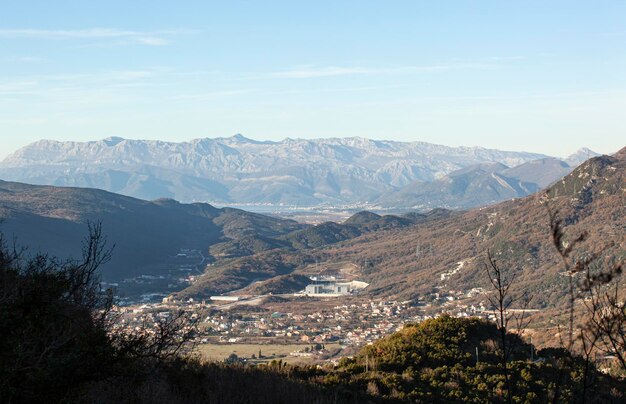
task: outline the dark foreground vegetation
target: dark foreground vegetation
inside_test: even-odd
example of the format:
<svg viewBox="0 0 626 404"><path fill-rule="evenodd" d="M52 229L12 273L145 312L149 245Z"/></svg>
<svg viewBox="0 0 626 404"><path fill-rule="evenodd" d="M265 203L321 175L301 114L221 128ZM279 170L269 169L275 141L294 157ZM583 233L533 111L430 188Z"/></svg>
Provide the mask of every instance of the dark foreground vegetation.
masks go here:
<svg viewBox="0 0 626 404"><path fill-rule="evenodd" d="M186 344L193 335L193 325L183 316L175 316L149 329L139 330L132 335L113 332L112 323L115 319L112 296L98 287L97 268L110 258L99 226L93 226L83 248L83 257L79 260L62 262L43 255L29 256L2 243L0 253L0 403L46 402L153 403L256 403L472 402L481 403L506 402L526 403L565 402L625 402L626 385L623 380L602 373L591 363L565 349L548 349L536 352L516 334L507 333L505 346L499 325L476 319L462 319L445 316L412 325L363 349L356 357L343 359L337 367L295 367L276 362L264 367L205 363L190 355Z"/></svg>
<svg viewBox="0 0 626 404"><path fill-rule="evenodd" d="M100 289L97 269L109 259L111 251L106 249L100 226L92 226L83 247L81 260L60 261L42 254L31 256L0 241L0 403L53 403L57 402L114 403L287 403L296 402L309 403L354 402L360 401L313 382L319 371L310 369L297 370L276 364L264 369L247 368L235 365L203 363L189 355L187 343L193 335L193 324L183 316L174 316L151 327L128 334L113 332L114 315L112 294Z"/></svg>

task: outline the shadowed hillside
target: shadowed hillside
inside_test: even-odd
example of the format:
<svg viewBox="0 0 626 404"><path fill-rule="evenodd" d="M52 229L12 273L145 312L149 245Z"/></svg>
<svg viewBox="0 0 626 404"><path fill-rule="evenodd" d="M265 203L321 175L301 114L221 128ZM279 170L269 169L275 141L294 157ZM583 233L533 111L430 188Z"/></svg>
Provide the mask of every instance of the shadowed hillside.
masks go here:
<svg viewBox="0 0 626 404"><path fill-rule="evenodd" d="M20 245L28 245L31 252L45 251L59 257L76 256L80 253L80 241L85 234L87 222L101 222L110 244L115 244L115 253L112 261L103 268L103 280L110 282L119 282L124 279L141 275L160 276L167 272L174 264L172 260L182 249L198 251L206 260L199 269L214 259L209 253L209 246L219 250L228 250L230 255L238 256L274 247L274 245L255 247L256 240L268 239L277 246L285 246L271 239L307 227L293 221L274 218L235 209L219 209L207 204L181 204L173 200L163 199L149 202L92 189L36 186L0 181L0 228L7 238L16 237Z"/></svg>

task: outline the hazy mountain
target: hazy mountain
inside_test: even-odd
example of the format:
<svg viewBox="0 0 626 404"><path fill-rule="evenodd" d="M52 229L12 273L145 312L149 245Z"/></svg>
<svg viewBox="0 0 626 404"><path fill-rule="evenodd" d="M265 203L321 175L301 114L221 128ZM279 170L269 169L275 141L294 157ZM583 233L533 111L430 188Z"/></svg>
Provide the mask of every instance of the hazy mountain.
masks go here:
<svg viewBox="0 0 626 404"><path fill-rule="evenodd" d="M573 167L577 166L583 162L593 157L599 156L600 154L593 151L587 148L581 148L576 152L565 159L568 164Z"/></svg>
<svg viewBox="0 0 626 404"><path fill-rule="evenodd" d="M540 188L544 188L550 185L567 174L580 163L577 163L572 166L561 160L554 158L546 158L531 161L517 166L500 171L501 174L507 177L536 184Z"/></svg>
<svg viewBox="0 0 626 404"><path fill-rule="evenodd" d="M532 153L499 151L477 147L449 147L419 142L378 141L360 138L302 139L288 139L278 142L259 142L237 135L229 138L201 139L180 143L112 138L89 142L62 142L43 140L20 149L0 163L0 179L47 185L93 187L145 199L168 197L185 202L202 201L217 201L231 203L278 203L308 205L372 201L409 184L434 181L461 169L477 165L514 167L546 156ZM483 203L480 195L469 199ZM435 206L438 201L428 201L428 206Z"/></svg>
<svg viewBox="0 0 626 404"><path fill-rule="evenodd" d="M385 194L375 201L386 207L411 207L419 209L430 209L436 207L459 208L463 209L487 205L513 198L519 198L527 196L550 185L570 172L573 168L563 161L555 158L543 158L530 161L510 168L500 163L483 163L460 169L432 182L417 181Z"/></svg>
<svg viewBox="0 0 626 404"><path fill-rule="evenodd" d="M505 174L508 169L503 165L478 165L456 171L432 182L417 181L403 187L380 198L376 201L386 207L406 206L418 209L431 209L436 207L457 208L468 208L496 203L507 199L523 197L535 192L541 188L537 183L524 181L524 174L519 178L512 177ZM553 177L553 172L546 172L547 176Z"/></svg>

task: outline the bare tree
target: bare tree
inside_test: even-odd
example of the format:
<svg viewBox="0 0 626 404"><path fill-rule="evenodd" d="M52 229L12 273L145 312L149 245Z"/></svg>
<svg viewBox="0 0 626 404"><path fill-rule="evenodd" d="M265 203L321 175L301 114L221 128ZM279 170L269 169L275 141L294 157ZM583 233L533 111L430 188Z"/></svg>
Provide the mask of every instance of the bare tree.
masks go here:
<svg viewBox="0 0 626 404"><path fill-rule="evenodd" d="M191 318L189 313L182 310L178 310L165 317L159 317L153 321L144 320L144 322L138 331L130 333L125 331L112 334L113 343L121 355L138 358L151 359L161 362L192 351L194 346L193 339L197 334L197 325Z"/></svg>
<svg viewBox="0 0 626 404"><path fill-rule="evenodd" d="M0 359L0 388L11 386L13 395L27 401L36 401L37 394L54 391L60 395L72 381L91 379L106 366L107 338L105 324L106 313L112 305L112 294L101 291L98 268L109 260L110 252L106 247L106 240L102 237L101 224L89 225L89 233L85 240L82 258L77 260L60 260L42 253L29 255L25 249L9 248L0 240L0 327L3 331L0 340L3 350ZM57 379L63 379L65 384L59 383Z"/></svg>
<svg viewBox="0 0 626 404"><path fill-rule="evenodd" d="M484 265L485 271L495 292L495 296L488 295L489 302L494 309L494 313L498 329L500 333L501 357L502 374L505 380L505 384L507 392L507 402L512 403L512 395L508 363L511 351L511 347L508 341L507 335L509 324L511 320L515 321L517 327L520 332L527 324L525 313L531 298L528 294L524 294L521 298L523 305L522 309L519 313L513 314L508 310L514 302L519 300L510 295L510 289L516 278L516 274L505 274L503 270L497 263L490 250L487 250L487 261Z"/></svg>
<svg viewBox="0 0 626 404"><path fill-rule="evenodd" d="M587 232L582 232L577 236L570 240L565 240L565 233L563 232L562 219L558 217L558 211L553 211L548 208L552 240L553 244L557 251L568 278L568 294L569 298L568 303L568 327L567 329L568 335L566 348L571 351L574 340L574 321L575 303L577 296L574 279L577 273L583 272L585 262L571 258L572 252L577 245L587 239Z"/></svg>
<svg viewBox="0 0 626 404"><path fill-rule="evenodd" d="M601 287L597 286L589 291L590 297L589 301L585 302L588 312L588 318L585 327L588 331L598 335L598 347L601 352L608 355L614 355L617 360L624 371L626 371L626 305L624 301L620 299L619 292L619 283L616 282L614 286L603 291Z"/></svg>
<svg viewBox="0 0 626 404"><path fill-rule="evenodd" d="M601 254L612 245L605 245L599 252L589 253L579 252L579 247L589 236L584 230L572 238L567 239L563 226L563 221L559 216L557 210L552 210L548 207L552 240L568 278L568 306L567 349L573 353L575 341L579 342L581 355L585 362L582 399L585 404L591 382L589 379L591 375L592 354L598 349L615 355L626 372L626 359L623 354L626 347L626 313L623 302L619 300L619 290L617 281L613 293L606 289L622 271L623 262L615 262L611 265L604 266L599 263ZM584 323L579 331L575 331L575 304L578 299L583 301L586 310ZM560 370L561 378L565 370L563 365ZM555 403L559 396L557 384ZM574 334L579 334L575 340Z"/></svg>
<svg viewBox="0 0 626 404"><path fill-rule="evenodd" d="M84 242L81 259L63 261L41 253L31 256L16 248L8 249L0 234L0 347L0 390L5 402L24 402L65 401L67 393L78 385L118 374L130 364L136 369L150 365L149 369L175 357L190 347L195 331L195 325L187 313L177 312L165 317L160 317L136 331L130 332L117 331L114 325L116 315L112 290L102 291L99 275L99 268L110 260L112 250L106 247L106 239L103 235L101 222L88 225L89 233Z"/></svg>

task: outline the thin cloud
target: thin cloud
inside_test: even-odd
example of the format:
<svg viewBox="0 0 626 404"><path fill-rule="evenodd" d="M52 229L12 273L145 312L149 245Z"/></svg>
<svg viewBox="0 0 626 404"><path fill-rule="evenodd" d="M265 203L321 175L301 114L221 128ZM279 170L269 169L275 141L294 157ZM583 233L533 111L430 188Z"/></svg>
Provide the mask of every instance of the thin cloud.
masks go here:
<svg viewBox="0 0 626 404"><path fill-rule="evenodd" d="M73 30L53 30L31 29L6 29L0 29L0 38L18 38L48 40L77 40L118 39L125 39L130 40L134 43L152 46L161 46L169 44L171 41L166 37L176 35L193 33L196 31L184 30L166 30L149 32L145 31L124 30L105 28L96 28Z"/></svg>
<svg viewBox="0 0 626 404"><path fill-rule="evenodd" d="M312 68L293 70L273 73L272 76L282 78L310 78L325 77L349 75L353 75L370 74L383 71L381 69L377 69L358 67L338 67L333 66L329 67Z"/></svg>
<svg viewBox="0 0 626 404"><path fill-rule="evenodd" d="M178 100L210 100L221 97L225 97L251 93L257 91L256 89L243 89L239 90L230 90L207 92L203 93L191 94L187 94L179 95L171 97L171 99Z"/></svg>
<svg viewBox="0 0 626 404"><path fill-rule="evenodd" d="M515 55L513 56L492 56L488 58L488 60L493 61L499 61L497 62L504 61L511 61L524 60L527 58L524 56L519 55Z"/></svg>
<svg viewBox="0 0 626 404"><path fill-rule="evenodd" d="M267 92L263 95L288 95L293 94L297 95L300 94L323 93L340 93L368 91L376 91L393 89L406 88L406 85L390 85L386 86L371 86L349 87L327 88L323 88L300 90L295 90L273 91Z"/></svg>
<svg viewBox="0 0 626 404"><path fill-rule="evenodd" d="M101 38L124 37L146 35L148 33L133 31L99 28L91 28L93 29L71 30L52 30L30 29L0 29L0 37L11 38L25 38L48 39L74 39L97 38Z"/></svg>
<svg viewBox="0 0 626 404"><path fill-rule="evenodd" d="M360 107L385 106L402 106L427 105L441 112L456 110L463 110L468 112L477 111L481 108L512 108L512 106L528 106L537 107L541 105L567 107L571 109L571 105L581 105L585 107L594 106L601 101L622 101L626 95L626 90L616 89L617 90L594 91L539 93L500 95L438 96L396 98L392 101L382 100L360 102L352 105ZM595 101L590 103L590 98Z"/></svg>
<svg viewBox="0 0 626 404"><path fill-rule="evenodd" d="M29 81L20 81L12 82L0 83L0 96L15 95L28 95L33 93L33 89L36 89L40 82L33 80Z"/></svg>
<svg viewBox="0 0 626 404"><path fill-rule="evenodd" d="M0 82L0 98L7 97L16 98L31 97L46 99L58 97L66 99L74 97L78 94L90 94L105 93L116 88L129 87L141 85L146 86L153 86L161 83L162 76L167 74L168 69L162 68L151 68L153 69L108 71L93 73L58 75L39 75L23 77L18 80Z"/></svg>
<svg viewBox="0 0 626 404"><path fill-rule="evenodd" d="M45 61L46 60L38 57L26 56L20 56L16 57L9 57L4 60L10 63L40 63Z"/></svg>
<svg viewBox="0 0 626 404"><path fill-rule="evenodd" d="M477 63L460 63L458 64L449 64L416 66L405 66L385 68L359 67L340 67L336 66L322 67L311 67L300 69L290 70L273 73L271 76L277 78L283 78L302 79L328 77L352 75L369 75L392 74L422 73L460 69L483 69L492 67L494 65Z"/></svg>
<svg viewBox="0 0 626 404"><path fill-rule="evenodd" d="M150 68L129 70L111 70L88 73L62 74L35 75L25 77L42 82L73 82L77 83L122 81L154 78L160 76L167 74L172 70L166 67L154 67Z"/></svg>
<svg viewBox="0 0 626 404"><path fill-rule="evenodd" d="M170 41L162 38L154 37L139 37L135 40L139 43L152 46L161 46L166 45L170 43Z"/></svg>

